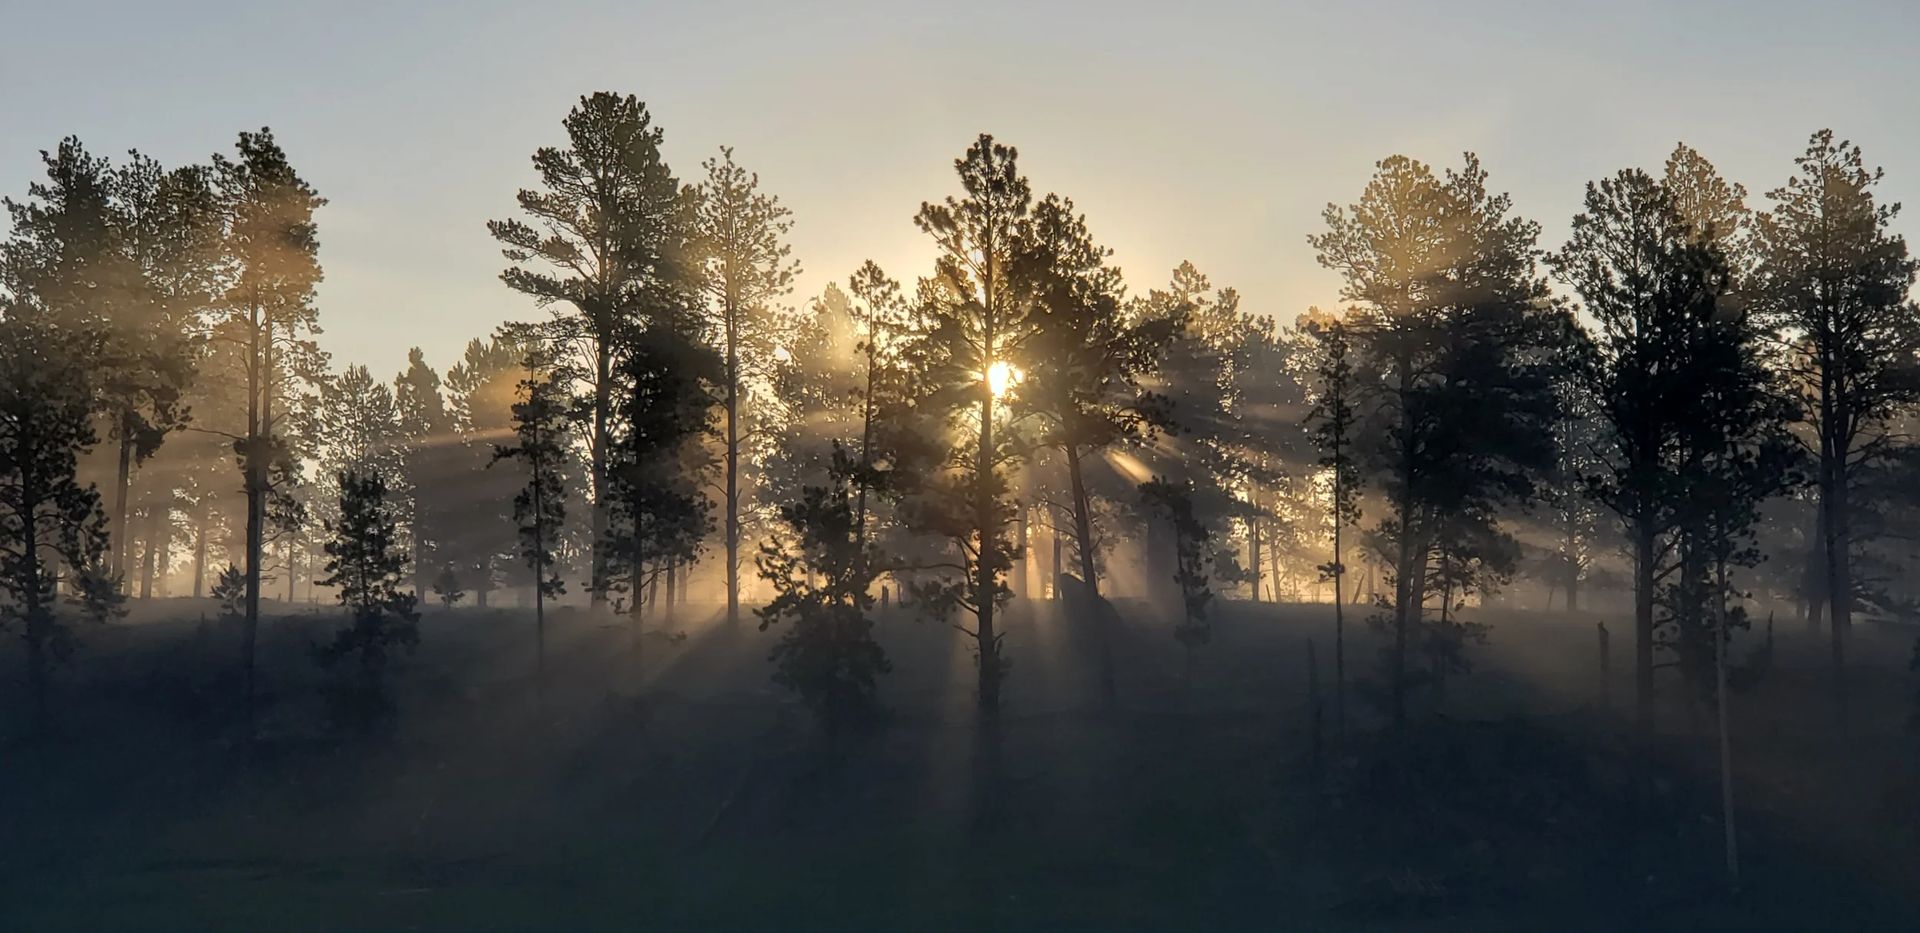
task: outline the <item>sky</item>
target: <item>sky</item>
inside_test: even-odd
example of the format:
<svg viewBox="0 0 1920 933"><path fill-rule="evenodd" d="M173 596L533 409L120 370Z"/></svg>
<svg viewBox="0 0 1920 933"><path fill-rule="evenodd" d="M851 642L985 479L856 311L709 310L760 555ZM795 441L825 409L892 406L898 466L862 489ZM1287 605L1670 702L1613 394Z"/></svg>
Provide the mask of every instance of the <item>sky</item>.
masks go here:
<svg viewBox="0 0 1920 933"><path fill-rule="evenodd" d="M1306 241L1327 202L1356 199L1377 160L1398 152L1444 167L1474 150L1520 212L1544 225L1543 247L1558 247L1586 182L1632 165L1653 169L1684 139L1758 197L1786 180L1811 131L1830 126L1888 172L1884 198L1920 199L1920 129L1913 103L1920 80L1920 4L1892 2L1532 2L1111 3L565 2L88 3L0 1L0 192L18 199L40 170L37 154L71 133L101 155L137 148L172 165L231 150L237 131L268 125L328 204L320 213L323 345L336 359L394 374L415 345L443 372L470 338L543 313L497 280L504 264L484 222L513 215L513 192L532 183L531 152L564 142L559 120L581 95L601 89L639 95L666 131L665 155L684 180L723 144L794 212L793 249L804 270L789 303L798 306L872 257L905 283L927 272L932 250L911 222L919 204L956 191L952 162L981 131L1016 146L1037 195L1054 190L1075 200L1139 293L1163 283L1182 259L1243 294L1243 307L1289 322L1311 304L1335 305L1339 281L1317 265Z"/></svg>

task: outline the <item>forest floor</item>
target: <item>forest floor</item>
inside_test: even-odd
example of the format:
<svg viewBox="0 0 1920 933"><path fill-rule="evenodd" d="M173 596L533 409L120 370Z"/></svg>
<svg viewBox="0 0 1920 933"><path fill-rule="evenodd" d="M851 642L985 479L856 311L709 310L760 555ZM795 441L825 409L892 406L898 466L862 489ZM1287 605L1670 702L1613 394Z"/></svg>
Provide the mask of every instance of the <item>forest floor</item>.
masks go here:
<svg viewBox="0 0 1920 933"><path fill-rule="evenodd" d="M984 729L973 708L974 660L958 633L895 608L878 626L895 669L883 678L886 726L830 757L804 710L768 679L772 633L692 607L635 646L625 625L569 610L549 619L546 690L537 689L532 618L519 609L428 611L418 652L391 672L400 713L391 734L346 738L329 729L308 647L339 620L304 606L280 607L263 627L258 741L237 741L238 632L204 619L211 605L178 599L140 606L128 620L88 633L71 664L58 671L53 737L27 740L18 645L0 649L0 930L1215 930L1920 929L1920 741L1903 727L1914 700L1908 634L1859 630L1851 725L1843 736L1828 716L1824 640L1780 626L1766 672L1733 700L1741 887L1727 890L1712 719L1669 670L1652 748L1631 741L1631 630L1612 620L1612 681L1603 697L1592 617L1488 611L1491 639L1437 701L1423 693L1403 734L1383 724L1375 697L1378 643L1358 621L1347 626L1346 736L1338 724L1330 606L1217 603L1213 641L1197 652L1190 686L1170 626L1140 605L1122 605L1116 704L1101 702L1094 626L1042 602L1011 611L1004 714Z"/></svg>

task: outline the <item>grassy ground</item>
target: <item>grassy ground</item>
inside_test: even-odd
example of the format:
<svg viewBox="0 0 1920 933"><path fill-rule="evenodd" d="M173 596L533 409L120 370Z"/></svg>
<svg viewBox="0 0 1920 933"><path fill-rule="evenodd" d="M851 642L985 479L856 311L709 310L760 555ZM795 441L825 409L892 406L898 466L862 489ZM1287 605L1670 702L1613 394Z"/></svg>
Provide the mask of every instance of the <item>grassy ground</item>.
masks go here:
<svg viewBox="0 0 1920 933"><path fill-rule="evenodd" d="M972 658L952 630L895 613L880 626L897 669L885 680L888 726L840 759L829 760L804 713L766 679L770 635L692 610L636 648L627 629L575 613L551 620L548 689L536 690L531 618L511 610L428 613L419 654L394 672L401 719L391 736L345 740L326 729L318 676L305 651L335 620L301 610L271 620L261 642L267 703L257 744L239 743L233 715L238 634L201 620L202 605L173 600L92 635L59 682L56 738L25 742L18 683L0 687L0 930L1113 929L1915 929L1920 801L1912 739L1899 729L1911 697L1903 639L1863 632L1855 728L1843 738L1825 720L1818 639L1781 631L1770 672L1736 702L1743 886L1726 892L1711 734L1674 684L1648 768L1603 708L1592 623L1524 613L1488 614L1493 640L1402 737L1383 730L1365 695L1377 648L1357 624L1349 634L1349 725L1343 742L1333 716L1332 635L1326 607L1224 605L1189 689L1169 629L1141 607L1124 607L1118 708L1099 703L1091 630L1043 605L1015 612L1008 641L1014 664L999 725L983 729L971 708ZM1616 624L1612 697L1629 699L1630 636ZM1316 742L1307 684L1317 677L1324 703ZM0 672L20 669L9 645Z"/></svg>

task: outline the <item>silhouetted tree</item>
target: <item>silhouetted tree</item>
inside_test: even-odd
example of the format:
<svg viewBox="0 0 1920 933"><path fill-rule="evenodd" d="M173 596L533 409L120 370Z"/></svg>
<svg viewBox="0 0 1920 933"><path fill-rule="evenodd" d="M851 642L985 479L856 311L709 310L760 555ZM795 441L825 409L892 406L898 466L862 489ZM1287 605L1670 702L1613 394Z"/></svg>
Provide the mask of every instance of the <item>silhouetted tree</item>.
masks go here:
<svg viewBox="0 0 1920 933"><path fill-rule="evenodd" d="M1330 515L1332 556L1320 569L1322 576L1334 582L1335 650L1335 715L1338 731L1345 733L1344 603L1344 530L1359 523L1360 474L1353 452L1358 419L1353 403L1355 391L1350 337L1346 323L1336 318L1321 318L1310 314L1302 327L1315 342L1313 404L1308 417L1314 441L1321 453L1318 463L1328 476L1327 509Z"/></svg>
<svg viewBox="0 0 1920 933"><path fill-rule="evenodd" d="M929 331L913 352L921 392L915 403L925 421L908 431L938 438L956 430L970 435L964 444L943 448L933 444L921 451L928 459L910 516L914 526L947 539L959 553L959 576L920 583L920 600L929 611L944 615L959 611L974 617L974 627L953 623L972 639L979 664L978 704L990 713L998 710L1000 680L1006 668L995 611L1011 594L1005 582L1014 546L1005 536L1014 512L1004 468L1019 456L1006 434L995 434L1005 420L996 410L997 395L1012 391L1021 358L1035 332L1030 284L1021 279L1019 258L1031 211L1030 188L1017 168L1017 151L983 134L955 164L965 196L922 205L915 223L933 239L938 250L934 276L922 286Z"/></svg>
<svg viewBox="0 0 1920 933"><path fill-rule="evenodd" d="M466 592L454 568L450 565L444 565L432 584L432 592L442 603L443 607L450 610L466 596Z"/></svg>
<svg viewBox="0 0 1920 933"><path fill-rule="evenodd" d="M620 546L610 554L609 575L625 581L636 652L644 639L644 614L655 580L673 568L692 561L711 529L711 503L701 490L711 466L707 451L697 442L708 426L714 403L713 387L721 383L723 363L712 351L663 326L649 327L633 341L616 374L622 394L614 410L617 429L610 467L612 509L610 530Z"/></svg>
<svg viewBox="0 0 1920 933"><path fill-rule="evenodd" d="M521 400L511 406L516 443L510 446L495 445L489 468L506 458L525 462L526 482L513 499L513 519L518 525L521 558L533 573L536 616L537 671L544 684L546 599L565 594L564 581L556 569L556 548L566 517L567 494L562 470L566 457L568 417L561 388L543 370L538 352L531 350L523 359L527 375L520 383Z"/></svg>
<svg viewBox="0 0 1920 933"><path fill-rule="evenodd" d="M1885 457L1893 447L1893 417L1920 396L1914 356L1920 349L1920 311L1908 297L1917 269L1903 238L1890 232L1899 205L1877 203L1873 190L1884 173L1865 168L1860 149L1824 130L1814 133L1805 154L1796 159L1797 175L1768 195L1774 206L1753 218L1757 262L1753 291L1762 313L1789 347L1786 364L1793 390L1806 409L1815 440L1807 445L1817 459L1820 547L1825 560L1824 586L1830 605L1833 698L1840 723L1847 721L1846 652L1856 588L1851 562L1855 546L1853 497L1861 471Z"/></svg>
<svg viewBox="0 0 1920 933"><path fill-rule="evenodd" d="M758 177L735 164L731 148L722 147L721 156L702 163L707 177L698 187L694 238L701 265L701 283L711 305L711 329L716 332L721 354L720 406L723 419L723 533L728 623L738 621L741 517L741 461L744 418L750 425L760 419L741 410L752 384L765 378L773 361L775 320L770 303L788 292L799 265L789 259L790 248L783 240L791 226L790 213L775 197L760 193Z"/></svg>
<svg viewBox="0 0 1920 933"><path fill-rule="evenodd" d="M1021 413L1038 417L1038 443L1061 452L1070 494L1067 505L1081 578L1092 594L1099 594L1093 507L1082 459L1102 456L1110 446L1140 441L1169 419L1167 400L1142 386L1181 324L1177 316L1153 316L1129 322L1124 315L1124 286L1118 269L1108 264L1111 251L1095 242L1071 200L1050 194L1035 206L1018 260L1023 266L1019 273L1034 289L1032 320L1035 333L1027 350L1028 372L1017 396ZM1102 689L1108 704L1116 699L1110 630L1102 626Z"/></svg>
<svg viewBox="0 0 1920 933"><path fill-rule="evenodd" d="M777 624L786 625L780 641L769 654L776 667L773 680L798 694L825 728L831 750L846 729L869 721L878 712L875 680L892 667L873 635L874 582L888 567L880 551L858 528L854 489L860 465L838 444L834 445L830 485L807 487L799 500L780 507L785 530L763 545L757 562L760 575L774 587L776 597L756 611L763 631Z"/></svg>
<svg viewBox="0 0 1920 933"><path fill-rule="evenodd" d="M457 564L470 584L478 606L485 607L495 582L496 568L515 561L519 550L517 525L511 502L524 485L512 471L487 471L497 442L515 434L514 406L521 398L526 359L537 347L503 332L489 340L470 340L460 361L446 375L447 411L454 440L446 454L463 478L459 485L438 490L435 497L441 503L438 533L442 559ZM559 540L549 542L551 552L560 550Z"/></svg>
<svg viewBox="0 0 1920 933"><path fill-rule="evenodd" d="M168 170L136 151L112 176L116 224L121 247L133 271L130 298L109 323L109 359L103 385L106 407L114 412L110 437L119 445L115 498L115 527L125 529L125 505L131 467L141 465L156 452L165 436L187 423L188 413L181 396L195 378L201 318L213 302L219 258L219 206L208 167L194 165ZM169 484L162 493L170 502L174 491ZM124 576L124 562L116 568Z"/></svg>
<svg viewBox="0 0 1920 933"><path fill-rule="evenodd" d="M416 592L425 592L429 554L437 550L443 535L440 518L449 511L446 492L464 478L471 465L457 445L451 443L451 422L439 375L426 363L423 352L417 347L409 349L409 364L394 380L393 389L398 443L405 487L403 501L404 529L411 548Z"/></svg>
<svg viewBox="0 0 1920 933"><path fill-rule="evenodd" d="M386 486L379 474L348 469L336 478L340 494L338 519L325 546L328 578L320 583L337 588L339 603L349 611L349 622L329 643L315 647L315 659L328 668L347 658L357 662L353 676L335 694L339 712L356 725L368 725L391 712L392 704L385 688L384 671L390 654L398 648L410 652L418 645L418 615L416 596L407 589L407 556L397 534L397 508L388 500Z"/></svg>
<svg viewBox="0 0 1920 933"><path fill-rule="evenodd" d="M1393 722L1404 724L1408 641L1422 629L1454 627L1448 591L1438 621L1422 615L1435 558L1448 589L1486 589L1511 574L1512 541L1497 525L1498 508L1532 498L1534 476L1551 461L1554 405L1547 374L1546 338L1556 315L1535 265L1538 225L1512 215L1509 197L1490 193L1479 161L1469 153L1464 168L1437 176L1425 164L1397 155L1382 161L1358 203L1344 209L1330 204L1324 213L1328 232L1308 238L1321 264L1342 274L1355 353L1357 400L1367 415L1362 427L1361 461L1384 496L1387 513L1375 530L1388 549L1394 587L1388 657ZM1447 644L1468 633L1453 629L1429 641Z"/></svg>
<svg viewBox="0 0 1920 933"><path fill-rule="evenodd" d="M1677 451L1688 421L1694 418L1695 366L1728 284L1723 261L1715 251L1695 242L1666 189L1643 171L1627 170L1587 187L1584 212L1573 219L1571 240L1551 261L1560 277L1573 288L1596 325L1584 384L1609 429L1593 484L1597 498L1621 517L1630 540L1634 571L1636 718L1643 732L1651 726L1658 589L1675 566L1665 546L1685 490Z"/></svg>
<svg viewBox="0 0 1920 933"><path fill-rule="evenodd" d="M96 489L76 480L77 459L98 441L92 422L93 404L84 367L101 338L74 334L40 321L8 314L0 317L0 598L0 622L25 640L30 700L37 729L44 731L51 722L48 693L51 666L71 653L72 631L58 618L60 584L64 575L76 602L97 619L118 610L117 583L105 570L106 522Z"/></svg>
<svg viewBox="0 0 1920 933"><path fill-rule="evenodd" d="M1033 319L1036 332L1028 351L1030 369L1020 389L1022 407L1037 414L1044 424L1038 442L1062 451L1071 492L1069 506L1082 578L1091 591L1098 592L1091 508L1081 458L1099 455L1110 445L1138 439L1167 417L1165 399L1141 387L1181 323L1176 316L1157 316L1129 322L1123 314L1124 289L1119 270L1107 263L1112 251L1095 243L1071 200L1051 194L1035 206L1020 260L1035 292Z"/></svg>
<svg viewBox="0 0 1920 933"><path fill-rule="evenodd" d="M240 133L234 159L215 155L215 171L224 219L225 292L218 338L237 341L245 361L245 426L235 437L246 499L244 563L248 580L246 624L243 639L243 701L251 723L255 690L255 648L259 623L262 570L270 509L297 477L286 433L290 395L317 375L324 359L310 338L318 329L313 297L321 276L314 211L326 203L294 170L269 129Z"/></svg>
<svg viewBox="0 0 1920 933"><path fill-rule="evenodd" d="M49 315L63 326L101 334L88 363L94 401L119 455L112 502L112 570L124 577L131 546L128 506L131 472L153 454L167 434L185 422L181 394L192 378L198 318L210 302L218 239L216 203L205 166L192 166L170 171L135 151L119 168L89 155L78 140L68 137L51 153L41 153L47 180L29 185L27 202L5 201L13 237L0 248L0 276L23 310Z"/></svg>
<svg viewBox="0 0 1920 933"><path fill-rule="evenodd" d="M237 564L230 563L220 571L210 593L218 606L221 619L239 621L244 619L245 611L246 574Z"/></svg>
<svg viewBox="0 0 1920 933"><path fill-rule="evenodd" d="M682 330L694 283L688 250L693 202L659 154L663 134L638 98L600 91L582 98L563 121L569 142L566 148L542 147L532 158L544 190L520 190L516 201L529 220L489 221L488 228L514 264L502 273L502 281L553 311L551 320L525 329L525 337L545 343L554 353L560 384L576 388L584 422L591 484L591 598L597 607L606 600L611 458L615 443L613 412L624 342L648 320Z"/></svg>
<svg viewBox="0 0 1920 933"><path fill-rule="evenodd" d="M1172 576L1182 596L1182 619L1175 625L1173 634L1184 648L1184 681L1187 691L1191 691L1195 649L1211 640L1211 626L1207 619L1207 608L1213 597L1207 565L1209 530L1195 515L1191 483L1176 483L1157 477L1139 486L1140 495L1148 507L1162 512L1168 519L1174 534L1176 561Z"/></svg>

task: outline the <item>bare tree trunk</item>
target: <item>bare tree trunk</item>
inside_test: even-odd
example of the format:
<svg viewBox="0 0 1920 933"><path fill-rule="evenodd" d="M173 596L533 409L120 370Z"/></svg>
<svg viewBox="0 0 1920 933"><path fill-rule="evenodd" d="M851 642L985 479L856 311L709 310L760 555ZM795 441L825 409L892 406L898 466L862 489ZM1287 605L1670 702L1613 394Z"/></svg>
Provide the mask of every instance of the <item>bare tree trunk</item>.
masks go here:
<svg viewBox="0 0 1920 933"><path fill-rule="evenodd" d="M1277 603L1280 599L1279 548L1270 546L1267 550L1268 556L1268 576L1270 580L1269 591L1269 599ZM1340 599L1340 592L1337 585L1333 594L1336 604Z"/></svg>
<svg viewBox="0 0 1920 933"><path fill-rule="evenodd" d="M1251 576L1252 601L1257 603L1261 601L1262 562L1260 522L1257 513L1249 518L1249 561Z"/></svg>
<svg viewBox="0 0 1920 933"><path fill-rule="evenodd" d="M140 599L144 602L152 598L154 580L157 572L158 555L165 553L170 544L169 537L170 523L164 507L156 505L149 508L145 523L145 544L142 555L141 570Z"/></svg>
<svg viewBox="0 0 1920 933"><path fill-rule="evenodd" d="M1335 707L1336 733L1343 742L1346 732L1346 722L1344 696L1345 676L1344 653L1344 609L1342 595L1344 575L1342 522L1336 510L1333 533L1334 613L1335 617Z"/></svg>
<svg viewBox="0 0 1920 933"><path fill-rule="evenodd" d="M265 500L267 485L265 456L266 438L271 426L271 330L255 295L250 310L250 350L248 364L249 417L246 443L248 448L244 466L244 485L247 511L245 530L245 625L243 637L243 706L247 737L252 738L254 730L254 699L256 691L256 654L260 612Z"/></svg>
<svg viewBox="0 0 1920 933"><path fill-rule="evenodd" d="M1018 558L1012 570L1012 588L1016 596L1022 599L1028 598L1030 544L1029 539L1029 505L1023 500L1016 512L1016 529Z"/></svg>
<svg viewBox="0 0 1920 933"><path fill-rule="evenodd" d="M1653 618L1655 559L1654 530L1644 518L1636 522L1635 535L1635 703L1636 728L1643 739L1651 734L1653 718L1653 646L1654 624Z"/></svg>
<svg viewBox="0 0 1920 933"><path fill-rule="evenodd" d="M1406 719L1407 643L1410 631L1420 620L1420 603L1423 599L1425 570L1424 548L1415 548L1409 521L1403 520L1396 564L1394 634L1391 662L1391 705L1393 725L1396 731L1404 730Z"/></svg>
<svg viewBox="0 0 1920 933"><path fill-rule="evenodd" d="M1611 710L1610 642L1610 634L1603 620L1596 623L1598 644L1599 688L1602 709Z"/></svg>
<svg viewBox="0 0 1920 933"><path fill-rule="evenodd" d="M1827 592L1830 614L1831 673L1834 708L1837 724L1844 735L1849 720L1846 657L1851 625L1852 591L1847 479L1843 465L1836 463L1832 471L1831 486L1822 499L1830 503L1827 530Z"/></svg>
<svg viewBox="0 0 1920 933"><path fill-rule="evenodd" d="M1079 452L1075 445L1067 444L1065 450L1073 501L1073 523L1081 574L1091 600L1090 610L1097 614L1100 642L1100 672L1103 703L1109 710L1116 704L1117 694L1114 650L1113 613L1104 611L1099 604L1100 599L1090 518L1090 500L1085 487Z"/></svg>
<svg viewBox="0 0 1920 933"><path fill-rule="evenodd" d="M1823 493L1821 502L1815 508L1815 529L1805 557L1806 566L1803 576L1804 617L1808 634L1818 633L1824 622L1828 599L1828 517Z"/></svg>
<svg viewBox="0 0 1920 933"><path fill-rule="evenodd" d="M128 524L128 508L134 447L129 413L123 412L121 416L115 485L112 546L110 571L122 578L118 585L124 588L128 554L131 547L131 536Z"/></svg>
<svg viewBox="0 0 1920 933"><path fill-rule="evenodd" d="M1063 571L1063 541L1058 524L1058 509L1054 508L1050 513L1049 530L1051 553L1048 568L1047 588L1052 598L1059 599L1058 582L1059 576Z"/></svg>
<svg viewBox="0 0 1920 933"><path fill-rule="evenodd" d="M209 520L203 509L196 518L192 579L192 597L198 599L203 597L208 544L207 535Z"/></svg>

